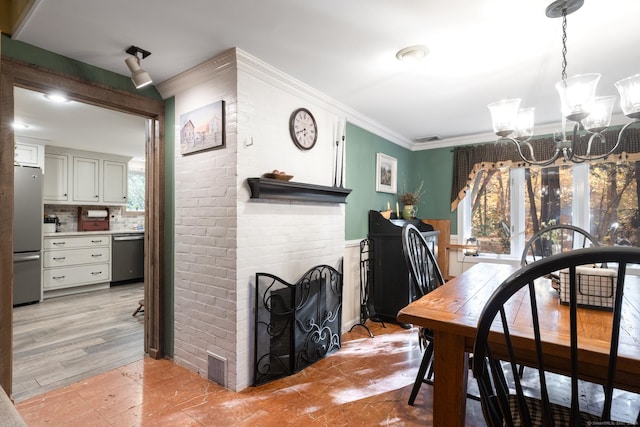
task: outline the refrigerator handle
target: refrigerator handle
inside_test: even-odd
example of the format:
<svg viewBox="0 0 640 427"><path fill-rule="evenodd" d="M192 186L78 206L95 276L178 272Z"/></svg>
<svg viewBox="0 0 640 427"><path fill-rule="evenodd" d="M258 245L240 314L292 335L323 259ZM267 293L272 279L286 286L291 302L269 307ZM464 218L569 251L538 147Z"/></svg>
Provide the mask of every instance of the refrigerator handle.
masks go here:
<svg viewBox="0 0 640 427"><path fill-rule="evenodd" d="M41 256L39 254L37 255L24 255L14 254L13 259L14 262L21 262L39 260Z"/></svg>

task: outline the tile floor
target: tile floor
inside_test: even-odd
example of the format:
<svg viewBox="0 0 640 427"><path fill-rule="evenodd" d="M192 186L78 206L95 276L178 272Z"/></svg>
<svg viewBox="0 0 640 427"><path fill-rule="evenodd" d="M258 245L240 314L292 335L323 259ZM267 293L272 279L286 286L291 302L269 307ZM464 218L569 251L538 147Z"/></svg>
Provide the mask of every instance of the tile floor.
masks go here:
<svg viewBox="0 0 640 427"><path fill-rule="evenodd" d="M167 360L145 359L19 403L17 407L28 426L167 426L386 426L432 425L431 386L424 384L413 408L406 403L422 354L418 346L416 330L405 330L390 323L385 329L379 323L369 323L375 336L372 340L360 326L343 336L343 347L328 357L292 376L257 387L250 387L238 393L231 392ZM467 426L485 426L478 402L467 400Z"/></svg>

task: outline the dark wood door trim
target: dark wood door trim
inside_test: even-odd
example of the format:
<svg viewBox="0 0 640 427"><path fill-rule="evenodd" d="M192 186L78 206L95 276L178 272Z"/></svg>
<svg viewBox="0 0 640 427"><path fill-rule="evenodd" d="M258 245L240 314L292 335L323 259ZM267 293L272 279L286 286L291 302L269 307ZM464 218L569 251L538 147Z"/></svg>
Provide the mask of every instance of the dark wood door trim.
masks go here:
<svg viewBox="0 0 640 427"><path fill-rule="evenodd" d="M164 218L164 102L152 99L73 76L49 70L3 56L0 68L0 219L0 296L0 385L11 397L12 383L12 310L13 276L12 250L13 246L13 180L14 134L12 126L14 115L13 87L17 86L40 91L55 89L62 91L75 100L148 118L152 129L147 142L147 209L145 215L146 236L145 245L145 297L148 303L145 307L145 349L151 357L158 358L163 356L163 288L164 240L163 236Z"/></svg>

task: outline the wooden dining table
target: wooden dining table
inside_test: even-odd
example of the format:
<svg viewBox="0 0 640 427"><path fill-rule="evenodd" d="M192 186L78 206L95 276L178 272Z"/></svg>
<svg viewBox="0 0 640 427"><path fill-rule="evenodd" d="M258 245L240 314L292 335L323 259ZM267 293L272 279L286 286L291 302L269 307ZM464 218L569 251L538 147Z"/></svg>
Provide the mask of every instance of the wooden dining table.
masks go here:
<svg viewBox="0 0 640 427"><path fill-rule="evenodd" d="M400 310L397 317L399 322L432 329L434 333L434 377L433 426L465 426L467 386L469 370L467 353L472 353L476 332L477 322L485 304L495 289L520 267L502 264L478 263L438 288ZM640 393L640 278L636 276L627 276L621 330L617 380L616 387ZM550 353L546 361L548 370L560 373L568 373L569 347L569 314L567 306L560 304L557 291L548 284L536 284L536 291L539 307L545 312L540 329L544 344ZM579 308L578 320L581 331L581 346L587 349L580 363L580 373L583 378L595 382L600 382L606 373L611 316L611 312L587 308ZM520 335L524 338L516 340L516 353L525 355L533 350L533 342L526 327L530 322L530 310L513 310L513 318L509 319L512 335ZM528 305L527 292L521 291L519 296L521 304Z"/></svg>

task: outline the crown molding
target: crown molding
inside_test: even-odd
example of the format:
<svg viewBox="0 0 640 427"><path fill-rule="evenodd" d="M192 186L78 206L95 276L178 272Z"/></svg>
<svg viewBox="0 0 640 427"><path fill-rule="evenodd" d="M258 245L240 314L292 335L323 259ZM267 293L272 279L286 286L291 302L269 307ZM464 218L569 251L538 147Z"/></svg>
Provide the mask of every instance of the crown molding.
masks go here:
<svg viewBox="0 0 640 427"><path fill-rule="evenodd" d="M348 122L407 149L411 149L412 141L378 123L370 118L339 102L316 89L300 81L242 50L238 48L232 48L155 86L164 99L169 98L190 88L210 80L213 75L236 68L238 72L246 73L282 90L295 95L311 103L316 104L338 116L345 117Z"/></svg>
<svg viewBox="0 0 640 427"><path fill-rule="evenodd" d="M412 145L412 141L401 135L385 127L368 117L326 95L318 90L291 76L240 49L236 48L238 70L249 74L281 89L314 103L318 104L328 111L345 118L348 122L405 148L410 149Z"/></svg>
<svg viewBox="0 0 640 427"><path fill-rule="evenodd" d="M446 138L441 140L424 143L420 143L412 142L411 151L418 151L459 146L490 143L498 140L496 133L490 132L483 133ZM559 130L560 121L557 122L547 123L536 125L536 137L544 135L552 135L555 131ZM629 122L628 118L622 114L617 113L612 116L610 127L620 126Z"/></svg>
<svg viewBox="0 0 640 427"><path fill-rule="evenodd" d="M231 48L204 62L162 82L155 87L161 95L163 100L185 91L192 87L203 83L209 80L217 74L230 71L234 69L236 65L236 49Z"/></svg>

